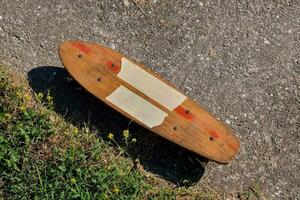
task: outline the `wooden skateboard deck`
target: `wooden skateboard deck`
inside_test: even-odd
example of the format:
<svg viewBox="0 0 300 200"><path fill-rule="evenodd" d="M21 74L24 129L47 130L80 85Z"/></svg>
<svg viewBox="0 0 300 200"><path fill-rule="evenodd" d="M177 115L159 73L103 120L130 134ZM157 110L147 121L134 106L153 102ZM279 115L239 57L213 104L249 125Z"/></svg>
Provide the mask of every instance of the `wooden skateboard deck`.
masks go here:
<svg viewBox="0 0 300 200"><path fill-rule="evenodd" d="M232 131L189 98L176 89L169 83L142 65L113 50L98 44L79 41L65 41L59 45L59 54L64 66L74 79L80 83L87 90L108 105L132 120L165 138L203 156L215 161L223 163L227 163L237 154L239 147L239 140L232 133Z"/></svg>

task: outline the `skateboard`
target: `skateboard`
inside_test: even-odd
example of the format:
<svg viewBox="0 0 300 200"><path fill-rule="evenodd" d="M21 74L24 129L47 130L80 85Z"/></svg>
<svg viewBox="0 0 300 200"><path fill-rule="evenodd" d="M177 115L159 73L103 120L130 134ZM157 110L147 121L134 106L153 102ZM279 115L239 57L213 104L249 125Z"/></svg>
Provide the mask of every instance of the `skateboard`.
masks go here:
<svg viewBox="0 0 300 200"><path fill-rule="evenodd" d="M181 146L209 159L222 163L228 163L237 154L240 145L239 141L232 131L221 122L214 118L211 114L201 107L195 102L158 75L150 70L142 64L138 63L122 54L116 51L98 44L82 41L64 41L59 46L59 52L60 58L65 68L74 79L88 91L112 108L139 124L153 132Z"/></svg>

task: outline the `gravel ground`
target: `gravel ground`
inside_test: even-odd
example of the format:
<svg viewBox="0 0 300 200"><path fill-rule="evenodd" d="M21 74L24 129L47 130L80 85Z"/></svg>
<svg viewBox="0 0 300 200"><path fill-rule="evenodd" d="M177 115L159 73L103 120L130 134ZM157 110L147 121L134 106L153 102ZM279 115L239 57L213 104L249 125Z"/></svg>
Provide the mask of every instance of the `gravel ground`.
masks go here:
<svg viewBox="0 0 300 200"><path fill-rule="evenodd" d="M197 180L195 187L205 184L230 192L243 190L254 184L259 184L262 191L269 199L300 199L300 141L299 137L300 117L300 2L296 0L266 1L253 0L248 2L233 0L226 3L222 1L176 0L154 0L150 1L118 0L43 1L35 0L0 0L0 62L15 66L24 73L41 66L62 66L58 58L57 47L60 42L67 39L80 39L97 42L118 50L143 63L169 80L229 125L241 140L241 149L236 159L226 166L209 161L202 178ZM45 79L50 75L45 73Z"/></svg>

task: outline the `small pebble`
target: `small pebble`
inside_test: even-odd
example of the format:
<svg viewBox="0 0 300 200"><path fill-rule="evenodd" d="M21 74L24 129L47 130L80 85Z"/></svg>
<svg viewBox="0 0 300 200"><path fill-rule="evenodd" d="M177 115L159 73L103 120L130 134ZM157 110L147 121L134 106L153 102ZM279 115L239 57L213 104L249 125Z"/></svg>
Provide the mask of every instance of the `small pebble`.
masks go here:
<svg viewBox="0 0 300 200"><path fill-rule="evenodd" d="M266 39L264 39L264 44L270 44L270 42Z"/></svg>
<svg viewBox="0 0 300 200"><path fill-rule="evenodd" d="M123 4L124 2L124 6L128 7L129 5L129 0L124 0Z"/></svg>

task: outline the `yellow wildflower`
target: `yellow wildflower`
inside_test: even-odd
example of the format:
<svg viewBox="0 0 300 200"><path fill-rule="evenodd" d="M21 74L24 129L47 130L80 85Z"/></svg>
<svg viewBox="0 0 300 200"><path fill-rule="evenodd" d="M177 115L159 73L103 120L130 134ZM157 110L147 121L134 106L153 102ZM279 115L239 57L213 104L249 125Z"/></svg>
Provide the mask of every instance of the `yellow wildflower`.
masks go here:
<svg viewBox="0 0 300 200"><path fill-rule="evenodd" d="M26 107L25 106L21 106L18 108L22 111L25 111L26 109Z"/></svg>
<svg viewBox="0 0 300 200"><path fill-rule="evenodd" d="M114 137L113 133L109 133L107 137L108 139L113 140L114 138Z"/></svg>
<svg viewBox="0 0 300 200"><path fill-rule="evenodd" d="M79 133L77 132L79 132L77 127L75 127L73 131L75 136Z"/></svg>
<svg viewBox="0 0 300 200"><path fill-rule="evenodd" d="M40 99L43 98L43 93L38 93L37 97Z"/></svg>
<svg viewBox="0 0 300 200"><path fill-rule="evenodd" d="M53 100L53 96L52 98L49 93L48 93L46 98L48 102L51 102Z"/></svg>
<svg viewBox="0 0 300 200"><path fill-rule="evenodd" d="M75 184L76 183L76 179L75 178L71 178L71 183Z"/></svg>
<svg viewBox="0 0 300 200"><path fill-rule="evenodd" d="M129 136L129 130L124 130L123 132L123 136L126 140Z"/></svg>
<svg viewBox="0 0 300 200"><path fill-rule="evenodd" d="M21 98L22 96L23 95L19 92L16 93L16 94L18 98Z"/></svg>
<svg viewBox="0 0 300 200"><path fill-rule="evenodd" d="M120 190L116 187L114 187L112 191L114 193L119 193Z"/></svg>
<svg viewBox="0 0 300 200"><path fill-rule="evenodd" d="M24 97L26 101L30 101L31 100L31 96L29 94L25 94Z"/></svg>
<svg viewBox="0 0 300 200"><path fill-rule="evenodd" d="M135 139L134 137L131 141L132 143L136 143L137 141L136 137Z"/></svg>

